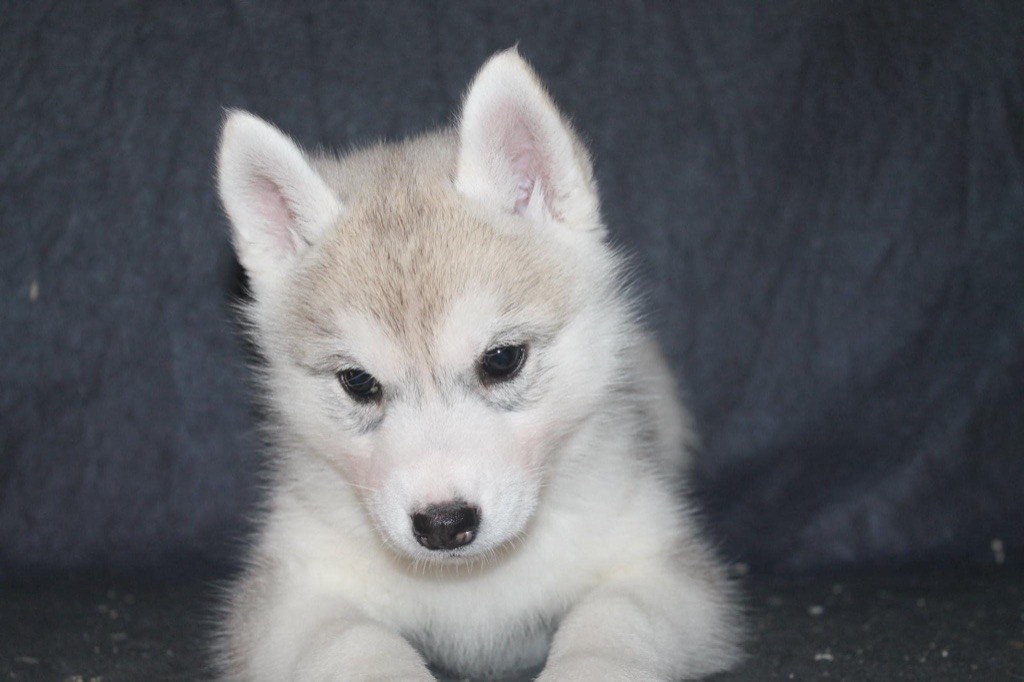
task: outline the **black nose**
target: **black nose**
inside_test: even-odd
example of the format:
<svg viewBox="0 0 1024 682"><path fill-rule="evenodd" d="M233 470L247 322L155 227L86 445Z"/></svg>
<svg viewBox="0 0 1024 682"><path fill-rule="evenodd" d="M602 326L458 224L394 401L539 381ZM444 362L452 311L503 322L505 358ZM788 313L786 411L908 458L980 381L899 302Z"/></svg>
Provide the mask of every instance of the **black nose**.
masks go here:
<svg viewBox="0 0 1024 682"><path fill-rule="evenodd" d="M479 521L478 509L460 502L455 502L430 506L412 516L413 531L418 543L431 550L450 550L470 544L475 539Z"/></svg>

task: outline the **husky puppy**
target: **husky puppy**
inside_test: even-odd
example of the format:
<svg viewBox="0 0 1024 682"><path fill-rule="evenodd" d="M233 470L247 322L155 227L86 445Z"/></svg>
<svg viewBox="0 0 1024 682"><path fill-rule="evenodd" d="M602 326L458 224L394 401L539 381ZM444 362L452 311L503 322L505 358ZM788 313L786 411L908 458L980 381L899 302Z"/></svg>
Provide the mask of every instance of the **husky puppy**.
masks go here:
<svg viewBox="0 0 1024 682"><path fill-rule="evenodd" d="M230 589L218 650L224 676L242 680L433 681L427 662L466 678L493 679L534 669L544 682L649 681L698 677L728 667L737 657L738 613L721 566L699 534L679 490L691 434L660 353L641 326L624 282L622 258L607 244L589 155L528 65L512 50L494 55L474 77L456 128L393 144L381 144L340 157L304 153L280 130L247 113L231 112L224 125L218 160L218 188L253 295L245 313L265 362L259 373L270 418L273 467L266 506L246 571Z"/></svg>

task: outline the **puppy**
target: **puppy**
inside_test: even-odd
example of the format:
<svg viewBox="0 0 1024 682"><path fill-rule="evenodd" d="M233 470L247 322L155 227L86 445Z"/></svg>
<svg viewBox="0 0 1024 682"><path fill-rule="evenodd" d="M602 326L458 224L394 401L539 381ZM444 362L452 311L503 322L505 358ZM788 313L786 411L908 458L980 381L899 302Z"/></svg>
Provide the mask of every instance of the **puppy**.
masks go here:
<svg viewBox="0 0 1024 682"><path fill-rule="evenodd" d="M224 125L218 159L218 189L253 296L244 314L264 361L258 372L270 421L272 483L247 569L231 588L218 649L224 676L243 680L434 680L427 663L471 679L495 679L539 669L543 682L689 679L722 670L735 661L740 621L721 565L699 535L679 486L691 433L661 354L640 324L625 281L622 257L608 245L589 155L528 65L512 50L491 57L468 89L457 128L339 156L306 154L276 128L245 112L231 112Z"/></svg>

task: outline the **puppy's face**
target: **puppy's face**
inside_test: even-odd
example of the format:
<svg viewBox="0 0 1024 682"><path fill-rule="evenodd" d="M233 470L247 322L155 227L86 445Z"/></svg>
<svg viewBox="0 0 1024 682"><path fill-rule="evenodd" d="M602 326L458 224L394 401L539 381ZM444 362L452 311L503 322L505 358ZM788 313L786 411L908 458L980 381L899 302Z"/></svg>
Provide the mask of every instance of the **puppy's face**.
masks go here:
<svg viewBox="0 0 1024 682"><path fill-rule="evenodd" d="M526 64L513 53L502 53L483 67L467 96L459 134L374 149L338 163L312 163L280 132L246 114L234 114L226 124L219 165L221 194L235 231L234 242L254 288L253 322L268 362L267 381L293 451L327 461L357 496L383 541L403 555L422 560L454 560L491 553L526 530L559 454L595 408L614 376L621 329L628 320L615 293L615 258L605 246L587 157Z"/></svg>
<svg viewBox="0 0 1024 682"><path fill-rule="evenodd" d="M291 278L275 327L292 362L278 371L277 391L288 391L280 407L311 452L330 461L351 485L387 544L409 555L427 559L448 559L490 552L523 532L533 512L553 458L589 412L608 379L611 362L595 335L609 336L601 314L580 303L586 273L565 263L570 254L538 233L491 225L460 209L453 192L448 203L440 186L429 197L377 197L368 206L356 203Z"/></svg>

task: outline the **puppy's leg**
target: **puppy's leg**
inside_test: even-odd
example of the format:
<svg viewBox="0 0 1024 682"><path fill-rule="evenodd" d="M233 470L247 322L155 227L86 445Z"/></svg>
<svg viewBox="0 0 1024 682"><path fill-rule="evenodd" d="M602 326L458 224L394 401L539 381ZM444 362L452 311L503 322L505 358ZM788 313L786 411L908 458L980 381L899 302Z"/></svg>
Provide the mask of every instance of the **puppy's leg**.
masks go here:
<svg viewBox="0 0 1024 682"><path fill-rule="evenodd" d="M278 597L273 605L244 614L237 614L227 633L228 663L227 679L253 681L307 680L312 682L345 680L355 682L435 682L418 652L396 632L366 616L349 604L329 598L296 598Z"/></svg>
<svg viewBox="0 0 1024 682"><path fill-rule="evenodd" d="M737 620L721 583L716 578L703 575L703 570L692 570L692 574L660 566L614 577L595 589L568 613L555 635L547 663L537 682L627 682L670 682L698 677L725 668L737 658Z"/></svg>
<svg viewBox="0 0 1024 682"><path fill-rule="evenodd" d="M331 682L346 680L362 682L433 682L434 678L427 670L419 654L400 635L373 621L362 619L338 619L321 626L299 649L294 673L289 679Z"/></svg>

